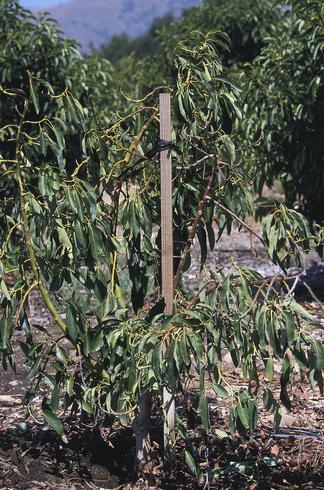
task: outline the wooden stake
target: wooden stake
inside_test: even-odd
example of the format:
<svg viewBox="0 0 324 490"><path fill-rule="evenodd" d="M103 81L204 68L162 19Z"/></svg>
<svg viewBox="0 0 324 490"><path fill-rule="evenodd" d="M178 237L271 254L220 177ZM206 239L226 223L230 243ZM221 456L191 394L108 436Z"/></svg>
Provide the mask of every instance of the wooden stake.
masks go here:
<svg viewBox="0 0 324 490"><path fill-rule="evenodd" d="M172 169L171 152L169 148L160 150L161 201L161 249L162 293L166 304L165 311L167 315L171 315L173 308L174 291L173 280L173 227L172 204ZM164 389L163 398L166 416L164 427L164 445L165 451L171 446L175 439L175 401L173 395L166 389ZM171 102L169 93L160 93L160 139L162 143L171 141Z"/></svg>

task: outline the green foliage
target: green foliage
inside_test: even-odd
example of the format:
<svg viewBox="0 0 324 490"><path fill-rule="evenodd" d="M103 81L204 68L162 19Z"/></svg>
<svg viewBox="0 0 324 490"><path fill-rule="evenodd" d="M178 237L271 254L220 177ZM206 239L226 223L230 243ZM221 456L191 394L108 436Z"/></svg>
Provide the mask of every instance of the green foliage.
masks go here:
<svg viewBox="0 0 324 490"><path fill-rule="evenodd" d="M236 80L241 74L240 83L243 89L244 119L238 126L238 134L234 139L240 141L248 149L244 153L246 168L253 176L256 189L261 193L264 183L271 187L278 178L282 183L288 205L300 210L312 220L319 222L323 219L322 213L323 187L323 87L322 79L323 65L323 6L320 0L306 1L294 0L289 7L284 3L271 0L260 2L246 0L239 2L235 0L215 2L206 0L202 6L189 9L181 19L163 24L151 45L153 50L148 56L134 48L132 57L126 57L122 54L117 66L119 75L115 81L126 93L141 99L142 94L161 84L173 85L176 81L176 72L173 65L173 51L178 42L188 38L194 29L205 31L216 28L227 33L231 41L231 51L221 55L222 61ZM253 143L260 140L260 144L253 147Z"/></svg>
<svg viewBox="0 0 324 490"><path fill-rule="evenodd" d="M70 173L74 171L75 160L82 157L80 129L85 124L89 128L98 124L93 107L97 104L100 90L100 102L104 102L101 95L111 79L111 67L107 61L94 59L82 61L76 42L64 38L55 21L43 16L36 17L21 7L16 0L0 1L0 59L1 69L0 92L4 95L0 102L0 119L7 128L0 135L0 159L15 159L15 141L9 137L14 135L20 119L19 107L15 101L23 99L25 93L30 93L31 98L28 113L29 122L27 131L31 138L36 138L28 149L28 158L30 162L43 160L38 178L42 193L56 192L58 188L58 175L46 161L56 157L63 161L67 159ZM1 205L0 218L0 226L16 202L18 189L13 174L9 173L2 184L0 192ZM71 116L66 117L63 101L70 107ZM43 176L47 171L50 175L51 183L44 183ZM109 93L109 102L108 106L113 106L114 94ZM71 95L72 91L85 109L81 109L79 102L74 100ZM54 92L63 96L59 98L53 96ZM18 100L8 94L17 94ZM39 115L43 115L45 119L38 123L42 119Z"/></svg>
<svg viewBox="0 0 324 490"><path fill-rule="evenodd" d="M102 56L115 63L115 85L121 87L124 92L134 98L140 99L146 93L160 85L175 85L177 75L173 60L173 52L179 42L184 41L196 30L207 32L216 29L228 33L230 41L230 49L219 53L223 64L228 67L235 73L244 62L251 62L265 44L264 38L271 32L273 26L281 16L281 8L275 0L270 0L259 2L248 0L237 2L236 0L212 2L206 1L200 6L186 10L181 18L174 20L167 16L154 22L147 33L134 39L129 39L125 33L113 38L110 43L101 47L98 52L90 56ZM99 103L98 107L99 111L102 107Z"/></svg>
<svg viewBox="0 0 324 490"><path fill-rule="evenodd" d="M242 0L238 2L235 0L219 0L216 2L212 0L204 0L202 6L190 9L185 14L180 20L175 22L169 26L165 26L161 33L161 42L165 55L172 50L174 44L186 38L193 30L198 29L205 31L212 29L218 29L226 32L230 39L231 53L223 57L223 61L225 65L238 66L245 62L251 62L259 53L264 43L265 37L270 33L273 26L277 21L281 14L281 5L275 0L264 0L260 3L253 0Z"/></svg>
<svg viewBox="0 0 324 490"><path fill-rule="evenodd" d="M264 44L264 40L281 15L281 7L276 0L265 0L258 2L251 0L242 0L238 2L234 0L224 1L204 0L202 6L191 8L185 11L181 19L174 20L168 15L160 19L155 20L147 33L134 39L130 39L125 33L115 37L106 45L101 46L99 50L102 55L114 63L120 61L120 59L133 53L137 59L149 56L148 63L152 63L152 55L156 55L153 63L158 63L161 69L168 71L171 67L162 67L165 63L170 65L170 53L178 42L187 38L193 30L199 29L204 32L215 29L219 29L228 34L231 41L231 53L222 59L226 64L237 65L252 61L259 53Z"/></svg>
<svg viewBox="0 0 324 490"><path fill-rule="evenodd" d="M43 101L38 98L32 83L29 85L28 71L54 85L55 90L63 91L67 84L71 84L71 71L75 65L79 63L81 58L74 42L63 39L55 23L45 18L36 18L29 12L23 9L16 0L0 2L0 31L1 41L0 48L1 80L0 91L21 90L28 87L33 97L34 114L31 115L31 120L35 119L40 110L40 105ZM7 123L7 137L19 120L19 115L16 109L14 100L11 96L1 99L0 108L0 120ZM15 200L17 189L12 179L7 178L1 189L1 195L9 205L10 199ZM2 157L14 159L14 145L9 142L4 143L1 136L0 141L0 150ZM49 116L53 115L52 107L48 105L46 109Z"/></svg>
<svg viewBox="0 0 324 490"><path fill-rule="evenodd" d="M183 271L190 266L190 244L196 234L201 254L201 268L205 264L208 251L226 230L230 234L235 220L242 224L245 215L253 211L250 185L240 162L240 153L232 139L232 128L240 118L238 86L223 72L222 55L230 49L228 36L217 30L206 33L195 31L173 51L174 83L170 83L174 128L172 140L175 269L178 285L173 316L165 316L162 297L148 312L142 309L147 295L158 295L161 286L159 264L160 218L158 156L159 115L156 89L138 100L123 96L116 87L117 75L111 65L100 59L90 59L81 64L75 96L69 87L60 87L30 69L15 86L2 84L0 92L0 107L12 107L14 116L7 110L1 114L0 175L4 188L15 187L13 196L1 196L0 279L1 298L0 347L3 366L14 365L11 341L14 328L20 326L26 335L21 347L25 354L32 383L31 397L42 387L45 393L42 405L44 420L61 435L64 429L57 415L61 408L77 413L82 410L94 415L100 411L119 417L121 423L129 423L137 414L143 393L155 394L162 413L160 397L164 387L177 397L187 379L197 375L200 383L199 409L204 430L209 431L209 420L207 375L217 396L234 400L229 427L242 433L253 430L257 421L257 401L262 397L265 407L273 412L277 424L280 418L280 401L289 408L288 388L297 367L305 368L312 384L322 386L323 347L306 332L306 326L313 324L312 317L293 299L293 293L282 277L268 281L257 273L233 264L233 271L226 276L221 270L206 271L197 295L185 289L180 279ZM300 261L301 252L319 243L319 238L311 235L305 218L281 205L264 222L264 241L272 259L286 270L292 257ZM25 306L32 290L38 290L57 327L56 331L30 324ZM241 368L247 387L238 391L227 382L222 366L223 351L228 351L235 366ZM179 423L179 433L186 437L186 460L191 469L196 470L195 454L184 429ZM280 399L271 390L275 361L280 365ZM260 384L260 371L266 370L267 382ZM80 290L85 292L88 302L79 301ZM107 91L104 95L96 82L99 78ZM12 274L13 285L6 286L7 274ZM278 282L288 290L286 295L276 287ZM63 339L71 343L72 349L67 349Z"/></svg>
<svg viewBox="0 0 324 490"><path fill-rule="evenodd" d="M324 198L323 161L324 156L323 137L323 86L323 32L324 10L323 3L319 0L293 0L290 9L276 25L272 35L266 39L266 45L251 67L251 71L244 75L245 99L245 115L242 130L244 136L256 141L261 133L264 135L260 146L253 151L247 150L246 158L256 170L256 184L261 191L264 182L271 186L275 179L280 179L283 185L288 205L296 205L311 218L319 222L323 220L323 208L321 204Z"/></svg>
<svg viewBox="0 0 324 490"><path fill-rule="evenodd" d="M158 18L153 21L149 29L146 33L132 39L127 33L121 33L123 34L113 36L109 43L102 45L98 50L102 56L113 63L117 63L123 58L133 54L136 58L151 56L157 52L159 48L159 31L165 26L172 22L173 18L169 13L161 18Z"/></svg>
<svg viewBox="0 0 324 490"><path fill-rule="evenodd" d="M295 258L298 268L304 268L303 259L304 253L309 251L316 246L316 241L310 230L309 224L305 217L296 211L287 209L282 203L278 209L264 220L264 234L265 242L267 246L269 254L275 264L279 264L285 271L291 264L291 260Z"/></svg>
<svg viewBox="0 0 324 490"><path fill-rule="evenodd" d="M270 1L256 2L252 0L215 2L206 0L202 6L189 9L181 19L165 23L159 33L153 36L152 49L148 57L134 45L134 57L125 58L123 52L117 66L121 75L118 82L131 95L137 90L135 97L161 83L174 84L176 76L173 66L172 53L177 43L186 38L196 29L204 31L217 28L227 33L231 41L231 51L222 56L223 64L227 65L236 79L241 74L240 82L244 92L244 120L239 126L239 139L248 150L243 154L246 167L253 175L256 189L261 193L264 183L271 187L278 178L282 183L288 206L295 206L313 220L321 222L323 218L321 203L323 199L323 101L323 6L320 0L306 2L295 0L287 6L284 2ZM258 140L262 136L260 144L253 149L250 144ZM141 37L138 41L141 46Z"/></svg>
<svg viewBox="0 0 324 490"><path fill-rule="evenodd" d="M55 21L43 16L36 17L20 6L17 0L2 0L0 4L0 22L1 44L0 55L1 69L1 83L8 88L17 88L25 83L27 71L31 71L35 76L41 77L53 84L56 90L63 90L70 81L72 70L79 61L80 57L76 42L63 38Z"/></svg>

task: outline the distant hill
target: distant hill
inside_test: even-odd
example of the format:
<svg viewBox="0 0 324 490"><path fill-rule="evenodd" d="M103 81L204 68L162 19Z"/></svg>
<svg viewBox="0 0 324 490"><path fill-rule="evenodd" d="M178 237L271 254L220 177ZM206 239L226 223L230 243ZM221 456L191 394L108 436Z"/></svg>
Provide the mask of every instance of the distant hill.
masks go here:
<svg viewBox="0 0 324 490"><path fill-rule="evenodd" d="M136 36L145 32L155 18L163 16L167 13L171 13L175 17L180 16L184 9L201 4L201 0L72 0L67 3L58 5L50 9L51 16L58 20L62 29L67 36L75 39L80 42L84 50L88 49L91 42L95 48L110 40L112 36L124 32L131 36Z"/></svg>

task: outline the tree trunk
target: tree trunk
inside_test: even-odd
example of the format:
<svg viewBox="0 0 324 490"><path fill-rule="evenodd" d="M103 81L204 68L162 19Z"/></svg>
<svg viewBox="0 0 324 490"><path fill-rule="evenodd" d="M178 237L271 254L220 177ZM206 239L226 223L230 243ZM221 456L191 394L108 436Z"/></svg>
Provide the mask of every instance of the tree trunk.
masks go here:
<svg viewBox="0 0 324 490"><path fill-rule="evenodd" d="M136 444L135 463L135 467L136 471L142 469L150 460L151 447L151 443L149 433L149 426L151 411L151 400L150 393L146 391L142 393L139 403L138 409L138 413L134 420L132 424L135 436Z"/></svg>

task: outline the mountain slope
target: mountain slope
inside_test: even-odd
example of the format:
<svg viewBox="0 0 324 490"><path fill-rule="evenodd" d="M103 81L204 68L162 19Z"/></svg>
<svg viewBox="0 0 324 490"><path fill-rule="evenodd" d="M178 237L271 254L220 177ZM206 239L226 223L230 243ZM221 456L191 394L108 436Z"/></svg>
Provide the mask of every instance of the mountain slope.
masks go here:
<svg viewBox="0 0 324 490"><path fill-rule="evenodd" d="M83 0L73 0L64 4L60 4L50 10L51 16L58 20L62 29L68 37L72 37L80 42L85 50L91 42L96 48L101 44L110 40L113 35L123 32L127 32L130 36L136 36L145 32L155 18L160 17L167 13L172 13L175 17L180 15L184 9L201 4L200 0Z"/></svg>

